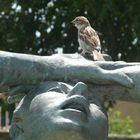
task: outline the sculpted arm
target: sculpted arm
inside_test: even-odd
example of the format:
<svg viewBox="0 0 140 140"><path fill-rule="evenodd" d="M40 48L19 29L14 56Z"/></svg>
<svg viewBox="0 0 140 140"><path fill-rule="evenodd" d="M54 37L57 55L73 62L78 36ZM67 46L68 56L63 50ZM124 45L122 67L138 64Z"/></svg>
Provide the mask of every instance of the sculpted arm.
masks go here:
<svg viewBox="0 0 140 140"><path fill-rule="evenodd" d="M64 57L59 55L49 56L37 56L33 55L21 54L5 52L1 51L0 54L0 87L7 86L11 87L17 85L22 85L35 84L39 83L43 81L47 81L51 80L62 81L66 82L69 81L79 81L95 83L100 84L109 84L113 82L115 82L127 87L132 87L133 85L133 81L127 76L121 72L117 72L117 73L113 71L104 70L94 64L94 62L88 61L82 58L78 57L77 58L73 57L69 58L70 57Z"/></svg>
<svg viewBox="0 0 140 140"><path fill-rule="evenodd" d="M3 87L7 86L9 88L17 86L22 86L25 90L24 85L34 85L44 81L52 81L50 80L56 81L71 82L75 83L79 81L92 84L93 93L97 96L101 96L109 99L118 100L125 100L140 101L139 92L140 94L139 82L140 84L140 67L139 63L105 62L96 62L90 61L85 59L79 55L72 55L74 54L66 55L40 56L31 55L23 54L19 54L0 51L0 92L3 92Z"/></svg>

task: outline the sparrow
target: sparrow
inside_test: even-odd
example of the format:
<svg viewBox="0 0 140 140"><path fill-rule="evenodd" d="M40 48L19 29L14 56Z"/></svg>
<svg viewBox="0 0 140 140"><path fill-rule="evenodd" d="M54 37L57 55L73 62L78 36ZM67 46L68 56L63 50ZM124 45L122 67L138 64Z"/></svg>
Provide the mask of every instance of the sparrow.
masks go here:
<svg viewBox="0 0 140 140"><path fill-rule="evenodd" d="M90 54L92 55L94 60L99 61L105 61L101 53L101 45L99 37L97 33L91 26L87 18L83 16L79 16L77 17L73 20L72 21L72 22L78 30L78 41L80 46L82 50L82 54L85 55L86 55L86 53Z"/></svg>

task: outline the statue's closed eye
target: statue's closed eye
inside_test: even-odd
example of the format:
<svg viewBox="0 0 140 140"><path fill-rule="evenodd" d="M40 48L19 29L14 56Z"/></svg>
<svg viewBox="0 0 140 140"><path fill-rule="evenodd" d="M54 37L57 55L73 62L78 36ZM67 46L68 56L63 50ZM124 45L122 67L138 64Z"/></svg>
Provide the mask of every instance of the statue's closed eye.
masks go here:
<svg viewBox="0 0 140 140"><path fill-rule="evenodd" d="M53 91L61 93L66 94L62 89L59 88L61 87L54 87L50 89L46 92L48 92Z"/></svg>
<svg viewBox="0 0 140 140"><path fill-rule="evenodd" d="M71 88L66 85L66 84L59 82L57 85L49 89L48 92L51 91L52 91L65 94L69 93L70 89Z"/></svg>

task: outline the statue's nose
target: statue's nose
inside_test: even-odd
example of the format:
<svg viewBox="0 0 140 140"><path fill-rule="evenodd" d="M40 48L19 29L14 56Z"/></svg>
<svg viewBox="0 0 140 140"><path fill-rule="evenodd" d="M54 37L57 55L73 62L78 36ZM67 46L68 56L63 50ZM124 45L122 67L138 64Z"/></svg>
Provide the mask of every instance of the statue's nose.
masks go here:
<svg viewBox="0 0 140 140"><path fill-rule="evenodd" d="M82 82L78 82L70 91L68 94L68 96L77 95L81 95L88 99L88 88L86 84Z"/></svg>

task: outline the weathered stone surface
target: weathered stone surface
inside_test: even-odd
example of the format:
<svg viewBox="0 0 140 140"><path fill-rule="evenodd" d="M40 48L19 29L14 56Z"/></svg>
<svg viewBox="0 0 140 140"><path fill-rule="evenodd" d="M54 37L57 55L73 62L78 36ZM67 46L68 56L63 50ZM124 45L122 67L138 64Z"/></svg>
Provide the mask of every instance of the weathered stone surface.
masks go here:
<svg viewBox="0 0 140 140"><path fill-rule="evenodd" d="M10 130L10 136L15 140L96 140L107 140L108 122L106 112L103 105L104 101L109 100L121 100L133 102L140 102L140 63L110 62L112 61L105 62L93 61L85 59L85 58L77 54L68 54L48 56L38 56L22 54L10 53L0 51L0 92L7 92L10 96L8 101L12 103L21 100L18 106L15 110L11 129Z"/></svg>
<svg viewBox="0 0 140 140"><path fill-rule="evenodd" d="M108 137L108 140L140 140L140 134L135 134L137 135L127 136L123 136L115 135L117 136L113 135ZM9 136L9 133L7 132L0 132L0 140L11 140Z"/></svg>

